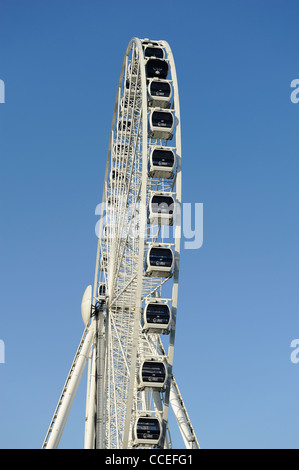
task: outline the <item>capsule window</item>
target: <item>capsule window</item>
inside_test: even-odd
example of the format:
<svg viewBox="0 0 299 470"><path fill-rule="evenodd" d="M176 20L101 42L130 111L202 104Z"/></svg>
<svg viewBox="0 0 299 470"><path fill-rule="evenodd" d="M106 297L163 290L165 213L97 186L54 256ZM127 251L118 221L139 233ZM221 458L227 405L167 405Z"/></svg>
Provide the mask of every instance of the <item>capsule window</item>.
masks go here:
<svg viewBox="0 0 299 470"><path fill-rule="evenodd" d="M157 418L149 417L139 417L136 423L135 432L135 438L138 443L158 444L161 434L161 426L159 421Z"/></svg>
<svg viewBox="0 0 299 470"><path fill-rule="evenodd" d="M108 196L107 201L108 206L110 206L116 204L117 204L118 200L116 196Z"/></svg>
<svg viewBox="0 0 299 470"><path fill-rule="evenodd" d="M157 382L164 383L166 376L166 371L165 366L162 362L154 361L144 361L142 365L142 378L144 382Z"/></svg>
<svg viewBox="0 0 299 470"><path fill-rule="evenodd" d="M132 75L131 77L126 79L125 86L126 90L129 90L131 87L131 91L135 91L137 85L138 88L138 85L136 79L136 75ZM131 81L131 85L130 87L130 83Z"/></svg>
<svg viewBox="0 0 299 470"><path fill-rule="evenodd" d="M175 161L175 159L174 154L172 150L154 149L151 155L151 162L153 166L158 167L169 168L173 168Z"/></svg>
<svg viewBox="0 0 299 470"><path fill-rule="evenodd" d="M166 78L168 74L168 64L165 60L153 58L149 58L151 59L148 59L145 66L146 74L147 78L154 78L154 77L158 78L167 79Z"/></svg>
<svg viewBox="0 0 299 470"><path fill-rule="evenodd" d="M152 361L144 361L141 365L140 369L139 386L141 388L152 388L161 389L164 387L166 380L166 368L164 362L158 361L150 360Z"/></svg>
<svg viewBox="0 0 299 470"><path fill-rule="evenodd" d="M120 184L118 183L124 184L125 182L125 177L124 170L112 169L110 175L110 183L111 185Z"/></svg>
<svg viewBox="0 0 299 470"><path fill-rule="evenodd" d="M150 200L148 214L148 223L166 225L173 225L174 204L174 200L172 196L158 195L153 195Z"/></svg>
<svg viewBox="0 0 299 470"><path fill-rule="evenodd" d="M102 236L102 240L105 241L110 237L110 229L106 224L103 229Z"/></svg>
<svg viewBox="0 0 299 470"><path fill-rule="evenodd" d="M174 211L174 199L170 196L158 195L154 195L151 199L151 209L153 213L158 214L167 214L172 215Z"/></svg>
<svg viewBox="0 0 299 470"><path fill-rule="evenodd" d="M106 271L107 269L108 259L106 255L103 255L101 259L100 265L100 269L103 271Z"/></svg>
<svg viewBox="0 0 299 470"><path fill-rule="evenodd" d="M166 128L170 129L173 125L173 116L171 112L166 112L154 111L152 114L152 125L155 127Z"/></svg>
<svg viewBox="0 0 299 470"><path fill-rule="evenodd" d="M169 248L161 248L153 247L150 249L149 258L150 264L151 266L160 267L170 267L172 266L173 258L172 250Z"/></svg>
<svg viewBox="0 0 299 470"><path fill-rule="evenodd" d="M170 98L171 94L171 87L169 82L165 81L157 80L152 80L149 86L149 93L151 97L153 97Z"/></svg>
<svg viewBox="0 0 299 470"><path fill-rule="evenodd" d="M144 57L148 58L153 57L160 59L164 59L164 52L162 48L150 45L150 46L145 47L144 52Z"/></svg>
<svg viewBox="0 0 299 470"><path fill-rule="evenodd" d="M172 133L174 125L174 117L172 112L168 111L155 111L157 110L151 112L149 119L149 125L148 134L149 138L158 139L166 139L164 140L172 139L173 135Z"/></svg>
<svg viewBox="0 0 299 470"><path fill-rule="evenodd" d="M148 105L151 107L169 109L171 104L172 88L169 82L165 80L155 79L151 79L148 88Z"/></svg>
<svg viewBox="0 0 299 470"><path fill-rule="evenodd" d="M113 154L113 159L117 158L119 156L123 155L127 156L129 151L129 146L125 144L116 144L114 145Z"/></svg>
<svg viewBox="0 0 299 470"><path fill-rule="evenodd" d="M98 292L98 296L101 297L105 297L106 291L106 285L103 283L99 285Z"/></svg>
<svg viewBox="0 0 299 470"><path fill-rule="evenodd" d="M126 129L130 130L132 122L131 121L121 120L118 123L118 130L121 131L126 131Z"/></svg>
<svg viewBox="0 0 299 470"><path fill-rule="evenodd" d="M173 266L174 259L172 250L169 248L158 246L152 245L149 249L145 258L145 276L154 277L170 277Z"/></svg>
<svg viewBox="0 0 299 470"><path fill-rule="evenodd" d="M127 97L123 97L121 100L121 110L123 114L128 108L129 106L129 109L132 109L134 105L134 99L133 97L129 98Z"/></svg>
<svg viewBox="0 0 299 470"><path fill-rule="evenodd" d="M156 328L160 329L167 328L169 325L171 316L169 307L167 304L155 303L148 303L144 310L144 326L147 330L147 328Z"/></svg>
<svg viewBox="0 0 299 470"><path fill-rule="evenodd" d="M175 156L173 151L164 149L155 148L150 154L149 163L149 176L151 177L168 178L172 178L174 173L175 165Z"/></svg>
<svg viewBox="0 0 299 470"><path fill-rule="evenodd" d="M118 170L114 170L114 168L111 172L111 179L113 180L117 179L118 175Z"/></svg>

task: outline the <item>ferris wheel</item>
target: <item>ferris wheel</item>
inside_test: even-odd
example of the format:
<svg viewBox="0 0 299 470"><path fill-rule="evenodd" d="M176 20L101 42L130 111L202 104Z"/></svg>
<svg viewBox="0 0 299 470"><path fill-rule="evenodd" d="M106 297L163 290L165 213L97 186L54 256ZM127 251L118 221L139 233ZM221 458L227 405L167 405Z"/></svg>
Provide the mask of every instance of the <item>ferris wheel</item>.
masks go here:
<svg viewBox="0 0 299 470"><path fill-rule="evenodd" d="M128 45L122 65L116 96L110 135L98 232L99 237L96 260L94 284L87 287L82 298L81 311L85 329L43 444L43 448L57 448L86 364L88 363L84 447L103 449L154 448L172 448L168 412L171 405L186 448L200 448L172 370L173 366L178 296L178 284L181 230L181 142L179 98L176 71L172 52L167 41L133 38Z"/></svg>

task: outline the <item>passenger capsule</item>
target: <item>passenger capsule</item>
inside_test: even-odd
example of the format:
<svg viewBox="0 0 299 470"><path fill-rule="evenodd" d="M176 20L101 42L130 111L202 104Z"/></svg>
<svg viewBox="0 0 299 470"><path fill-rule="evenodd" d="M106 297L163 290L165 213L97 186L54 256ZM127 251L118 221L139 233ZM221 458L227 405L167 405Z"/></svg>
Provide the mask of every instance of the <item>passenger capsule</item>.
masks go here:
<svg viewBox="0 0 299 470"><path fill-rule="evenodd" d="M159 225L173 225L174 209L175 203L173 197L162 193L158 193L152 195L149 202L148 217L148 223Z"/></svg>
<svg viewBox="0 0 299 470"><path fill-rule="evenodd" d="M128 70L127 78L131 78L131 80L137 81L138 79L139 64L137 59L129 63Z"/></svg>
<svg viewBox="0 0 299 470"><path fill-rule="evenodd" d="M172 249L161 246L151 246L148 251L145 262L145 275L153 277L169 277L171 274L173 268L174 260Z"/></svg>
<svg viewBox="0 0 299 470"><path fill-rule="evenodd" d="M100 285L99 283L98 294L99 299L105 299L106 291L106 287L105 283L101 283Z"/></svg>
<svg viewBox="0 0 299 470"><path fill-rule="evenodd" d="M109 239L111 235L110 234L110 226L109 228L106 224L103 228L102 235L102 241L105 242Z"/></svg>
<svg viewBox="0 0 299 470"><path fill-rule="evenodd" d="M112 169L110 173L110 185L124 184L125 182L125 174L124 170L114 169Z"/></svg>
<svg viewBox="0 0 299 470"><path fill-rule="evenodd" d="M132 97L122 97L120 104L120 111L122 115L127 116L127 115L131 116L133 112L134 102L134 98Z"/></svg>
<svg viewBox="0 0 299 470"><path fill-rule="evenodd" d="M135 92L136 86L138 90L138 78L136 74L132 74L128 73L125 84L125 93L127 93L130 88L131 90L131 92Z"/></svg>
<svg viewBox="0 0 299 470"><path fill-rule="evenodd" d="M163 108L170 108L170 102L172 95L172 88L170 84L167 80L151 79L148 85L148 102L149 106Z"/></svg>
<svg viewBox="0 0 299 470"><path fill-rule="evenodd" d="M115 196L111 196L113 195L109 196L108 195L107 202L108 208L110 208L114 205L117 204L118 200L119 199Z"/></svg>
<svg viewBox="0 0 299 470"><path fill-rule="evenodd" d="M149 124L148 137L155 139L163 139L167 140L172 139L173 135L172 133L174 126L174 116L172 112L168 111L157 110L153 110L149 117Z"/></svg>
<svg viewBox="0 0 299 470"><path fill-rule="evenodd" d="M126 144L115 144L113 148L113 152L112 156L113 160L115 160L120 157L123 156L127 156L129 151L129 146Z"/></svg>
<svg viewBox="0 0 299 470"><path fill-rule="evenodd" d="M102 257L100 263L100 270L102 271L106 271L107 269L108 260L107 255L102 255Z"/></svg>
<svg viewBox="0 0 299 470"><path fill-rule="evenodd" d="M167 375L167 371L164 362L155 360L144 360L140 366L139 375L139 389L143 389L148 388L162 391L166 383Z"/></svg>
<svg viewBox="0 0 299 470"><path fill-rule="evenodd" d="M171 311L169 305L164 303L154 302L150 302L144 307L143 314L143 331L148 331L151 333L167 333L170 324L171 318Z"/></svg>
<svg viewBox="0 0 299 470"><path fill-rule="evenodd" d="M148 78L157 78L166 79L168 74L168 69L169 71L168 63L164 60L155 58L151 58L149 59L148 59L145 66L146 76Z"/></svg>
<svg viewBox="0 0 299 470"><path fill-rule="evenodd" d="M118 121L118 130L121 131L126 131L126 130L130 131L132 123L132 121L123 119Z"/></svg>
<svg viewBox="0 0 299 470"><path fill-rule="evenodd" d="M174 174L175 164L175 156L173 150L162 148L156 147L150 152L149 163L149 171L148 176L155 178L172 178Z"/></svg>
<svg viewBox="0 0 299 470"><path fill-rule="evenodd" d="M134 428L134 444L136 445L140 444L147 445L158 445L161 437L161 425L159 419L151 416L142 416L137 419Z"/></svg>

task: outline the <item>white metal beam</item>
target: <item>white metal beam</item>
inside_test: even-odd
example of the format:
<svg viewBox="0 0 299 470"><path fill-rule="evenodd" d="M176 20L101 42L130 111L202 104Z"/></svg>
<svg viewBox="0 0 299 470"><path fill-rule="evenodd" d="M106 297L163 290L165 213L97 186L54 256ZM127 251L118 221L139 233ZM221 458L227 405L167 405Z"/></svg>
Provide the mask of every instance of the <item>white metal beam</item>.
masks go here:
<svg viewBox="0 0 299 470"><path fill-rule="evenodd" d="M52 449L56 449L58 446L74 400L90 351L93 341L95 332L94 328L94 324L93 322L87 331L86 337L81 342L72 365L70 372L56 409L49 429L42 448Z"/></svg>

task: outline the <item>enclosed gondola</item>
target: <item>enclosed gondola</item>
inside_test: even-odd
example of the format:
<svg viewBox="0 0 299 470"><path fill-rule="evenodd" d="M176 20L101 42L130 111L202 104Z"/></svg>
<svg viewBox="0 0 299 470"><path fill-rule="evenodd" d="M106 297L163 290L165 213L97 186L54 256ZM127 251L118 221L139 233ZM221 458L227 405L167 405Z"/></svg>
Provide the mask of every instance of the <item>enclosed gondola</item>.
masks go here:
<svg viewBox="0 0 299 470"><path fill-rule="evenodd" d="M112 229L110 226L106 225L103 227L102 236L102 241L105 242L106 242L106 241L111 239Z"/></svg>
<svg viewBox="0 0 299 470"><path fill-rule="evenodd" d="M167 61L162 59L154 58L149 58L146 62L145 66L146 76L148 79L153 78L157 78L166 79L168 74L169 69Z"/></svg>
<svg viewBox="0 0 299 470"><path fill-rule="evenodd" d="M115 144L113 148L112 157L112 158L114 161L119 158L122 157L126 157L128 154L129 150L129 146L127 144L123 144Z"/></svg>
<svg viewBox="0 0 299 470"><path fill-rule="evenodd" d="M105 299L106 293L106 287L105 283L101 283L99 284L98 293L98 298L102 300Z"/></svg>
<svg viewBox="0 0 299 470"><path fill-rule="evenodd" d="M100 263L100 270L102 271L106 271L107 269L108 262L108 258L106 254L103 254Z"/></svg>
<svg viewBox="0 0 299 470"><path fill-rule="evenodd" d="M174 174L175 166L175 155L173 150L169 149L165 149L165 147L154 147L150 153L149 162L149 169L148 176L155 178L173 178Z"/></svg>
<svg viewBox="0 0 299 470"><path fill-rule="evenodd" d="M110 173L110 185L120 185L125 184L126 179L125 177L125 173L124 169L118 170L120 169L112 169Z"/></svg>
<svg viewBox="0 0 299 470"><path fill-rule="evenodd" d="M133 73L131 73L132 68L130 63L127 76L126 81L124 85L124 91L127 96L128 93L130 89L131 93L135 92L136 86L138 90L138 86L139 88L138 81L138 75Z"/></svg>
<svg viewBox="0 0 299 470"><path fill-rule="evenodd" d="M148 134L149 138L158 139L171 140L173 136L172 132L174 128L174 114L170 111L166 111L158 109L153 109L149 117L149 125Z"/></svg>
<svg viewBox="0 0 299 470"><path fill-rule="evenodd" d="M166 303L154 302L150 302L146 304L143 310L143 331L153 333L168 333L171 320L171 311L169 305Z"/></svg>
<svg viewBox="0 0 299 470"><path fill-rule="evenodd" d="M107 209L111 209L112 207L118 203L119 199L117 196L114 196L112 195L107 197Z"/></svg>
<svg viewBox="0 0 299 470"><path fill-rule="evenodd" d="M171 275L174 263L174 257L171 248L166 247L162 245L152 245L148 250L145 261L145 275L153 277L168 277Z"/></svg>
<svg viewBox="0 0 299 470"><path fill-rule="evenodd" d="M118 121L118 131L126 131L126 130L130 131L132 123L132 121L123 119Z"/></svg>
<svg viewBox="0 0 299 470"><path fill-rule="evenodd" d="M155 417L151 416L141 416L136 419L135 425L133 431L134 445L158 445L161 437L162 432L161 423L159 419Z"/></svg>
<svg viewBox="0 0 299 470"><path fill-rule="evenodd" d="M121 115L126 116L132 117L134 113L134 107L135 101L134 96L130 96L128 97L124 97L121 99L120 110Z"/></svg>
<svg viewBox="0 0 299 470"><path fill-rule="evenodd" d="M148 223L152 224L161 225L172 225L173 221L175 205L175 201L171 195L167 195L163 193L154 193L150 198L149 202L148 213Z"/></svg>
<svg viewBox="0 0 299 470"><path fill-rule="evenodd" d="M152 360L143 360L140 367L138 380L139 379L138 387L140 390L149 389L157 391L163 391L167 380L167 370L164 362L160 360L150 359Z"/></svg>
<svg viewBox="0 0 299 470"><path fill-rule="evenodd" d="M168 108L170 107L170 102L172 95L172 88L169 81L165 80L162 80L154 78L149 81L148 88L148 104L153 107Z"/></svg>

